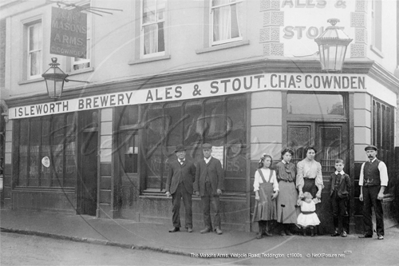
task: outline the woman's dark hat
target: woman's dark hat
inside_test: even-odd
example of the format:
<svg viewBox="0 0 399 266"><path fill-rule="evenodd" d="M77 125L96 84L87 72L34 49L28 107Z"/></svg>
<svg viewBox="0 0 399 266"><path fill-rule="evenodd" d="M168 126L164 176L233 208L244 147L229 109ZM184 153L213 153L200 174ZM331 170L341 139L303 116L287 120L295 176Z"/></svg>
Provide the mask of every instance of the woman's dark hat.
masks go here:
<svg viewBox="0 0 399 266"><path fill-rule="evenodd" d="M378 151L378 148L376 146L372 145L369 145L365 147L365 151L369 150L373 150Z"/></svg>
<svg viewBox="0 0 399 266"><path fill-rule="evenodd" d="M175 149L175 154L176 152L185 151L186 150L184 146L182 145L177 145Z"/></svg>

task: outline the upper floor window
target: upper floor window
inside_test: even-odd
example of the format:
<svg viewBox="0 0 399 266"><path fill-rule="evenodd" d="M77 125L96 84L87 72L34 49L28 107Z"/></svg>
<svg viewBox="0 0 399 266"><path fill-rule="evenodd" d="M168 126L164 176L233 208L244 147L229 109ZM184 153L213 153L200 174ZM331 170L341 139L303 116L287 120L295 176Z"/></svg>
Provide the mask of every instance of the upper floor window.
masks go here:
<svg viewBox="0 0 399 266"><path fill-rule="evenodd" d="M85 57L80 58L76 57L72 58L71 62L72 68L71 66L71 71L77 71L82 69L86 69L91 67L91 32L92 32L91 28L92 18L92 14L89 12L85 12L87 15L87 24L86 22L87 30L87 44L86 53ZM82 9L84 10L90 6L90 0L89 3L84 3L86 4L82 5Z"/></svg>
<svg viewBox="0 0 399 266"><path fill-rule="evenodd" d="M212 44L216 45L239 40L242 40L243 22L243 5L242 0L211 0L211 18Z"/></svg>
<svg viewBox="0 0 399 266"><path fill-rule="evenodd" d="M372 3L372 47L376 49L378 52L382 52L382 0L373 0Z"/></svg>
<svg viewBox="0 0 399 266"><path fill-rule="evenodd" d="M165 31L166 9L166 0L142 0L142 13L141 30L142 34L141 43L141 54L143 58L148 57L164 55L165 53Z"/></svg>
<svg viewBox="0 0 399 266"><path fill-rule="evenodd" d="M26 26L27 31L27 78L36 78L41 76L42 72L42 25L41 20L37 22L33 23Z"/></svg>

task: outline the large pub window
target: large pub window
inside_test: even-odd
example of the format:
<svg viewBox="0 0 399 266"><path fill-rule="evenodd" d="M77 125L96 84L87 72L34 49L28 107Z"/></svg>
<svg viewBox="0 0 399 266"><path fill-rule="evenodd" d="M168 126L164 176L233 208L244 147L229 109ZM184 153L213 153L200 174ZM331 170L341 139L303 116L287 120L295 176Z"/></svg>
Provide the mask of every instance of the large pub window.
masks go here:
<svg viewBox="0 0 399 266"><path fill-rule="evenodd" d="M372 137L372 141L374 146L378 147L378 153L377 157L386 163L388 170L388 174L391 181L388 187L389 188L393 182L394 179L392 175L394 172L395 163L394 148L394 108L376 99L373 99L372 124L373 122Z"/></svg>
<svg viewBox="0 0 399 266"><path fill-rule="evenodd" d="M227 192L236 193L245 192L246 158L247 154L246 141L246 120L247 99L245 95L196 100L182 102L166 103L149 105L145 108L143 116L145 120L145 136L142 147L145 165L145 192L164 192L167 173L167 162L174 154L175 145L181 144L185 145L188 158L195 161L202 158L201 144L210 143L222 153L222 163L225 174L225 186Z"/></svg>
<svg viewBox="0 0 399 266"><path fill-rule="evenodd" d="M17 170L15 184L18 187L51 187L55 188L64 187L75 187L76 179L76 130L73 113L27 119L16 120L14 130L14 137L15 142L14 151L16 154L14 163ZM49 164L45 163L48 157Z"/></svg>

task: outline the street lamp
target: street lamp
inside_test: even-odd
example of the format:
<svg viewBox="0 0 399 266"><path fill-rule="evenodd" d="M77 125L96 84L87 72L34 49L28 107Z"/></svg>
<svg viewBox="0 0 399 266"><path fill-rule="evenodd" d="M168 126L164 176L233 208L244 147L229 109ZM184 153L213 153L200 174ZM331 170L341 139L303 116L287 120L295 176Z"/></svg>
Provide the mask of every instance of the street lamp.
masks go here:
<svg viewBox="0 0 399 266"><path fill-rule="evenodd" d="M64 73L58 66L61 64L57 63L57 59L58 58L55 57L51 58L52 62L50 63L50 67L42 76L45 80L48 93L49 97L56 100L57 99L61 97L63 91L64 83L64 82L68 82L71 81L88 83L90 82L85 81L71 80L66 78L70 75Z"/></svg>
<svg viewBox="0 0 399 266"><path fill-rule="evenodd" d="M335 26L339 19L332 18L327 21L333 26L328 26L324 32L317 38L315 40L319 47L320 60L321 66L323 71L330 72L338 72L342 71L343 63L346 55L347 47L352 40L343 32L342 28Z"/></svg>

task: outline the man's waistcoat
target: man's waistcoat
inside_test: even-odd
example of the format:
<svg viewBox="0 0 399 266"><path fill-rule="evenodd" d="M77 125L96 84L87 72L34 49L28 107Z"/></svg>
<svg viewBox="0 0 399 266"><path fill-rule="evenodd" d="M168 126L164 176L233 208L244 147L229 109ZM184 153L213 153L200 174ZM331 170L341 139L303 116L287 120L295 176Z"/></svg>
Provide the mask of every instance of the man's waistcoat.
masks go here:
<svg viewBox="0 0 399 266"><path fill-rule="evenodd" d="M379 186L381 183L380 176L380 172L378 168L378 166L380 162L377 158L373 163L371 163L368 161L365 163L364 168L364 180L363 185L366 186Z"/></svg>

